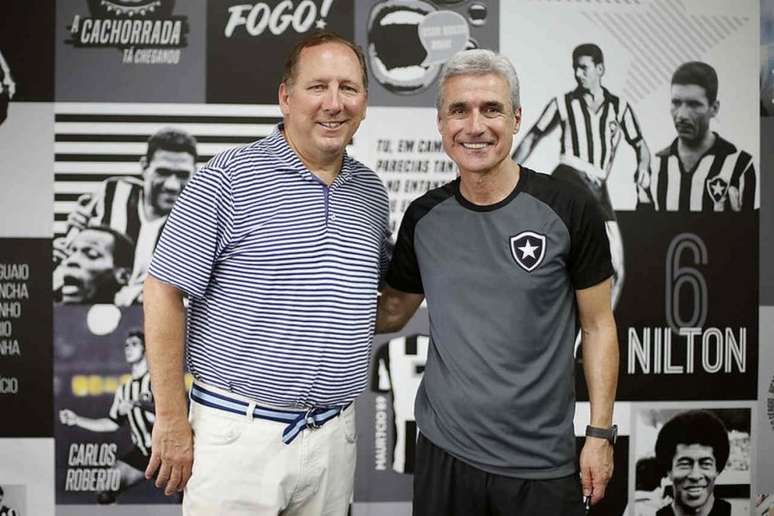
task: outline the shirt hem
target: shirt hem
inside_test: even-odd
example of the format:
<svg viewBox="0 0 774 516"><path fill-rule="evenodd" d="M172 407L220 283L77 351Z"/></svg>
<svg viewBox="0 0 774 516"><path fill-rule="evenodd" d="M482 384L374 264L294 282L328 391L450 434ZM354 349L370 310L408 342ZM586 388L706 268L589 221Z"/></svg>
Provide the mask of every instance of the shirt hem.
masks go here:
<svg viewBox="0 0 774 516"><path fill-rule="evenodd" d="M538 469L504 468L486 464L464 457L439 444L435 440L420 429L418 430L434 445L456 459L468 465L487 473L514 478L537 480L555 479L564 477L578 473L578 469L574 461L563 465L550 468Z"/></svg>

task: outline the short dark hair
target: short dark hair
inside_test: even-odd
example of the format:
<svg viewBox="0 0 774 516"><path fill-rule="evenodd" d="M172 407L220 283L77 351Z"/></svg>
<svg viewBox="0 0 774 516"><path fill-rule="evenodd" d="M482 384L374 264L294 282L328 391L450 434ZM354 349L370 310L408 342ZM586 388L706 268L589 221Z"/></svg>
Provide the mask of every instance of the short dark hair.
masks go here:
<svg viewBox="0 0 774 516"><path fill-rule="evenodd" d="M163 150L173 152L185 152L191 154L195 163L198 157L196 147L197 143L195 138L187 132L175 128L167 127L161 129L149 137L147 141L147 145L146 158L148 162L152 161L154 155L157 150Z"/></svg>
<svg viewBox="0 0 774 516"><path fill-rule="evenodd" d="M714 104L717 99L718 89L718 77L714 68L707 63L696 61L682 63L674 73L671 80L671 84L688 85L697 85L703 88L707 97L709 104Z"/></svg>
<svg viewBox="0 0 774 516"><path fill-rule="evenodd" d="M584 43L574 48L572 55L573 67L582 56L587 56L591 57L594 64L603 64L604 60L602 51L599 46L593 43Z"/></svg>
<svg viewBox="0 0 774 516"><path fill-rule="evenodd" d="M125 267L131 270L133 266L135 247L134 241L128 236L106 225L89 225L83 231L92 230L104 232L110 234L113 238L113 259L114 267Z"/></svg>
<svg viewBox="0 0 774 516"><path fill-rule="evenodd" d="M357 45L337 34L332 32L322 31L324 32L317 32L299 41L291 50L285 63L283 75L280 81L290 88L297 74L297 67L301 52L306 48L312 47L328 43L336 43L341 44L351 49L355 54L361 67L363 84L366 91L368 90L368 76L365 56L361 48Z"/></svg>
<svg viewBox="0 0 774 516"><path fill-rule="evenodd" d="M135 328L133 329L132 329L128 332L125 340L128 340L135 337L140 339L144 349L145 347L145 338L144 333L141 329Z"/></svg>
<svg viewBox="0 0 774 516"><path fill-rule="evenodd" d="M677 414L664 425L659 432L655 447L656 460L665 475L671 468L678 444L690 445L697 444L712 447L718 473L724 469L729 455L729 440L727 430L722 420L714 414L705 410L694 410Z"/></svg>

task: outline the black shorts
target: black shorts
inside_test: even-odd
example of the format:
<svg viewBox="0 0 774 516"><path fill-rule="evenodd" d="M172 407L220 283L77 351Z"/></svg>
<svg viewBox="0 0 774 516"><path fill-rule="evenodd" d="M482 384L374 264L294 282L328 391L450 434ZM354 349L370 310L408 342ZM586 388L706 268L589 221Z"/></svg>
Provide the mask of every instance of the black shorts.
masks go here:
<svg viewBox="0 0 774 516"><path fill-rule="evenodd" d="M150 456L143 454L141 450L138 447L134 446L131 450L118 459L125 463L138 470L143 471L147 468L149 462Z"/></svg>
<svg viewBox="0 0 774 516"><path fill-rule="evenodd" d="M551 175L580 187L590 192L597 201L605 221L616 221L615 213L605 182L598 183L590 179L588 175L584 172L567 165L559 164L554 170Z"/></svg>
<svg viewBox="0 0 774 516"><path fill-rule="evenodd" d="M584 516L585 512L579 475L575 473L569 476L553 479L519 479L485 472L455 458L433 444L421 434L417 443L414 482L413 516L491 516L519 515L530 516L545 515Z"/></svg>

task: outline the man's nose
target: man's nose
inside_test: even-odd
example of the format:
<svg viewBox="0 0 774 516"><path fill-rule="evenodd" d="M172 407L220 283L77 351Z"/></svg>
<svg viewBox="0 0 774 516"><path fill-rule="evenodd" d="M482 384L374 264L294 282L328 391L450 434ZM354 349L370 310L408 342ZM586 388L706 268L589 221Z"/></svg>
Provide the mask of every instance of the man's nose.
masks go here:
<svg viewBox="0 0 774 516"><path fill-rule="evenodd" d="M74 251L65 258L62 263L62 266L66 268L81 268L80 256L78 251Z"/></svg>
<svg viewBox="0 0 774 516"><path fill-rule="evenodd" d="M475 134L480 134L483 130L482 116L478 110L473 110L469 115L466 120L466 126L465 128L468 133Z"/></svg>
<svg viewBox="0 0 774 516"><path fill-rule="evenodd" d="M165 190L169 190L178 191L182 188L182 182L179 177L175 174L171 174L165 178L163 185Z"/></svg>
<svg viewBox="0 0 774 516"><path fill-rule="evenodd" d="M701 469L700 465L698 463L693 465L689 472L689 478L694 479L701 479L703 475Z"/></svg>
<svg viewBox="0 0 774 516"><path fill-rule="evenodd" d="M339 88L336 86L330 86L326 91L323 100L323 110L331 112L337 112L341 110L342 103L341 101Z"/></svg>

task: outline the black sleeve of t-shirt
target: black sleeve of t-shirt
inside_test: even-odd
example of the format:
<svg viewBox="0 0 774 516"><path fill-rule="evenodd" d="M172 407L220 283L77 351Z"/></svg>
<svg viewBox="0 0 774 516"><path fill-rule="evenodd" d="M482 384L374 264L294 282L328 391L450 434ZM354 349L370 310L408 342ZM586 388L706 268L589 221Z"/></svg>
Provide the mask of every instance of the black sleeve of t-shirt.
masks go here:
<svg viewBox="0 0 774 516"><path fill-rule="evenodd" d="M573 212L570 222L570 228L571 245L569 263L569 270L572 283L576 290L587 288L597 284L613 275L614 271L611 260L610 247L603 216L597 203L590 195L579 195L573 204Z"/></svg>
<svg viewBox="0 0 774 516"><path fill-rule="evenodd" d="M417 201L414 201L406 211L402 220L389 269L386 278L386 283L394 289L409 293L424 294L421 276L414 246L414 235L417 222L426 209L422 209Z"/></svg>

